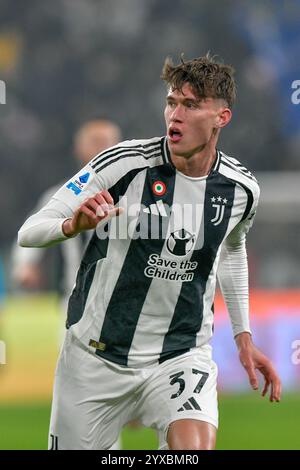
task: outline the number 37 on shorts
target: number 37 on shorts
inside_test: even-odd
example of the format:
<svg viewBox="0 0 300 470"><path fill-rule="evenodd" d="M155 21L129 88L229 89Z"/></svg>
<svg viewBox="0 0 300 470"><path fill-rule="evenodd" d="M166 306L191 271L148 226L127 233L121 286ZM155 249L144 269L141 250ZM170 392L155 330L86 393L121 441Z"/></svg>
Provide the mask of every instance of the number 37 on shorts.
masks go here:
<svg viewBox="0 0 300 470"><path fill-rule="evenodd" d="M173 399L177 398L185 391L186 387L186 383L184 375L184 371L180 371L173 374L169 377L170 381L170 385L177 385L177 391L172 394L170 398ZM208 372L204 372L195 368L192 368L192 373L200 377L195 387L192 392L194 394L199 394L203 387L209 376ZM183 405L183 409L188 410L195 409L200 411L201 407L196 400L192 395ZM177 410L181 412L181 409Z"/></svg>
<svg viewBox="0 0 300 470"><path fill-rule="evenodd" d="M189 367L178 367L178 369L168 375L169 381L169 388L170 408L173 410L172 413L178 420L180 413L180 419L197 419L209 422L218 428L218 415L217 392L216 388L217 368L212 360L209 368L199 366Z"/></svg>

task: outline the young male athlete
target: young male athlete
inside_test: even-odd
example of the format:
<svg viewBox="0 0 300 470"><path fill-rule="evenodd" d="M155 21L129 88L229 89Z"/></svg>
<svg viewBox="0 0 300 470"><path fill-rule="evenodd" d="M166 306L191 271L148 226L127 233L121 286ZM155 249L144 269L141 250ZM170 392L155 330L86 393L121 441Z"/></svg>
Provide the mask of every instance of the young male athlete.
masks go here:
<svg viewBox="0 0 300 470"><path fill-rule="evenodd" d="M235 87L232 68L206 56L183 62L175 66L167 59L162 76L168 86L165 116L168 136L146 140L125 141L97 156L58 191L45 207L27 220L19 232L19 243L24 246L47 246L75 236L83 231L97 228L83 256L75 287L69 301L66 340L57 366L49 438L49 448L70 449L108 449L116 439L122 426L132 418L158 430L162 449L214 449L218 422L216 382L217 368L212 359L209 343L213 330L213 304L217 274L229 312L241 362L247 371L252 388L258 389L257 369L263 374L265 383L262 395L266 394L270 386L270 401L280 401L281 383L271 363L253 344L249 325L248 306L248 277L245 237L252 223L259 196L258 184L252 174L237 161L216 148L221 129L230 122L235 94Z"/></svg>

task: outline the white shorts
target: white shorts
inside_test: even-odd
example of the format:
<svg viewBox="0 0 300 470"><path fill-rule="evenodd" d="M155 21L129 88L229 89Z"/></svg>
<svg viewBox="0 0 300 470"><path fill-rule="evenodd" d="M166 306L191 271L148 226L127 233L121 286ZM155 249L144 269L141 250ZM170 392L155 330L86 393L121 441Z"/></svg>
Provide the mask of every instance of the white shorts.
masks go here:
<svg viewBox="0 0 300 470"><path fill-rule="evenodd" d="M55 379L49 437L49 449L91 449L100 450L109 449L117 439L122 428L129 420L138 419L144 426L154 428L159 434L160 448L167 448L166 438L169 425L176 420L185 419L195 419L208 422L218 428L218 413L216 383L217 375L217 366L211 359L210 347L194 350L159 364L144 368L130 368L109 362L94 355L73 336L72 331L68 330L57 368Z"/></svg>

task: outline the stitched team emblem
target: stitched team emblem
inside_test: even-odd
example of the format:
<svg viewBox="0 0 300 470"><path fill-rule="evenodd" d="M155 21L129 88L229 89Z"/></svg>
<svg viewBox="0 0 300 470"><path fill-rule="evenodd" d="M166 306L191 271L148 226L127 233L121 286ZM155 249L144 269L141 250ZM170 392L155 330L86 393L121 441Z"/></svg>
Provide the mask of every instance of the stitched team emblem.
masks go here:
<svg viewBox="0 0 300 470"><path fill-rule="evenodd" d="M215 217L210 220L215 226L219 225L222 221L224 217L225 209L226 203L227 205L228 200L219 196L219 197L211 197L212 207L216 209Z"/></svg>
<svg viewBox="0 0 300 470"><path fill-rule="evenodd" d="M166 184L161 181L155 181L152 186L153 193L158 196L161 196L165 194L166 190Z"/></svg>

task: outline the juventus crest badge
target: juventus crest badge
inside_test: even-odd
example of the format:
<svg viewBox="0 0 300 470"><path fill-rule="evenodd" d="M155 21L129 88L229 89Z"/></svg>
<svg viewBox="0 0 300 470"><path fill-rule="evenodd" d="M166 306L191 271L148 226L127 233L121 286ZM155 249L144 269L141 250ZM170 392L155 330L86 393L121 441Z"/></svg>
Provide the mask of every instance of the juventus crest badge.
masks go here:
<svg viewBox="0 0 300 470"><path fill-rule="evenodd" d="M225 209L225 207L228 201L226 198L223 198L219 196L217 197L211 197L212 207L216 209L216 212L214 217L210 220L213 224L214 226L218 226L222 221L224 217Z"/></svg>

